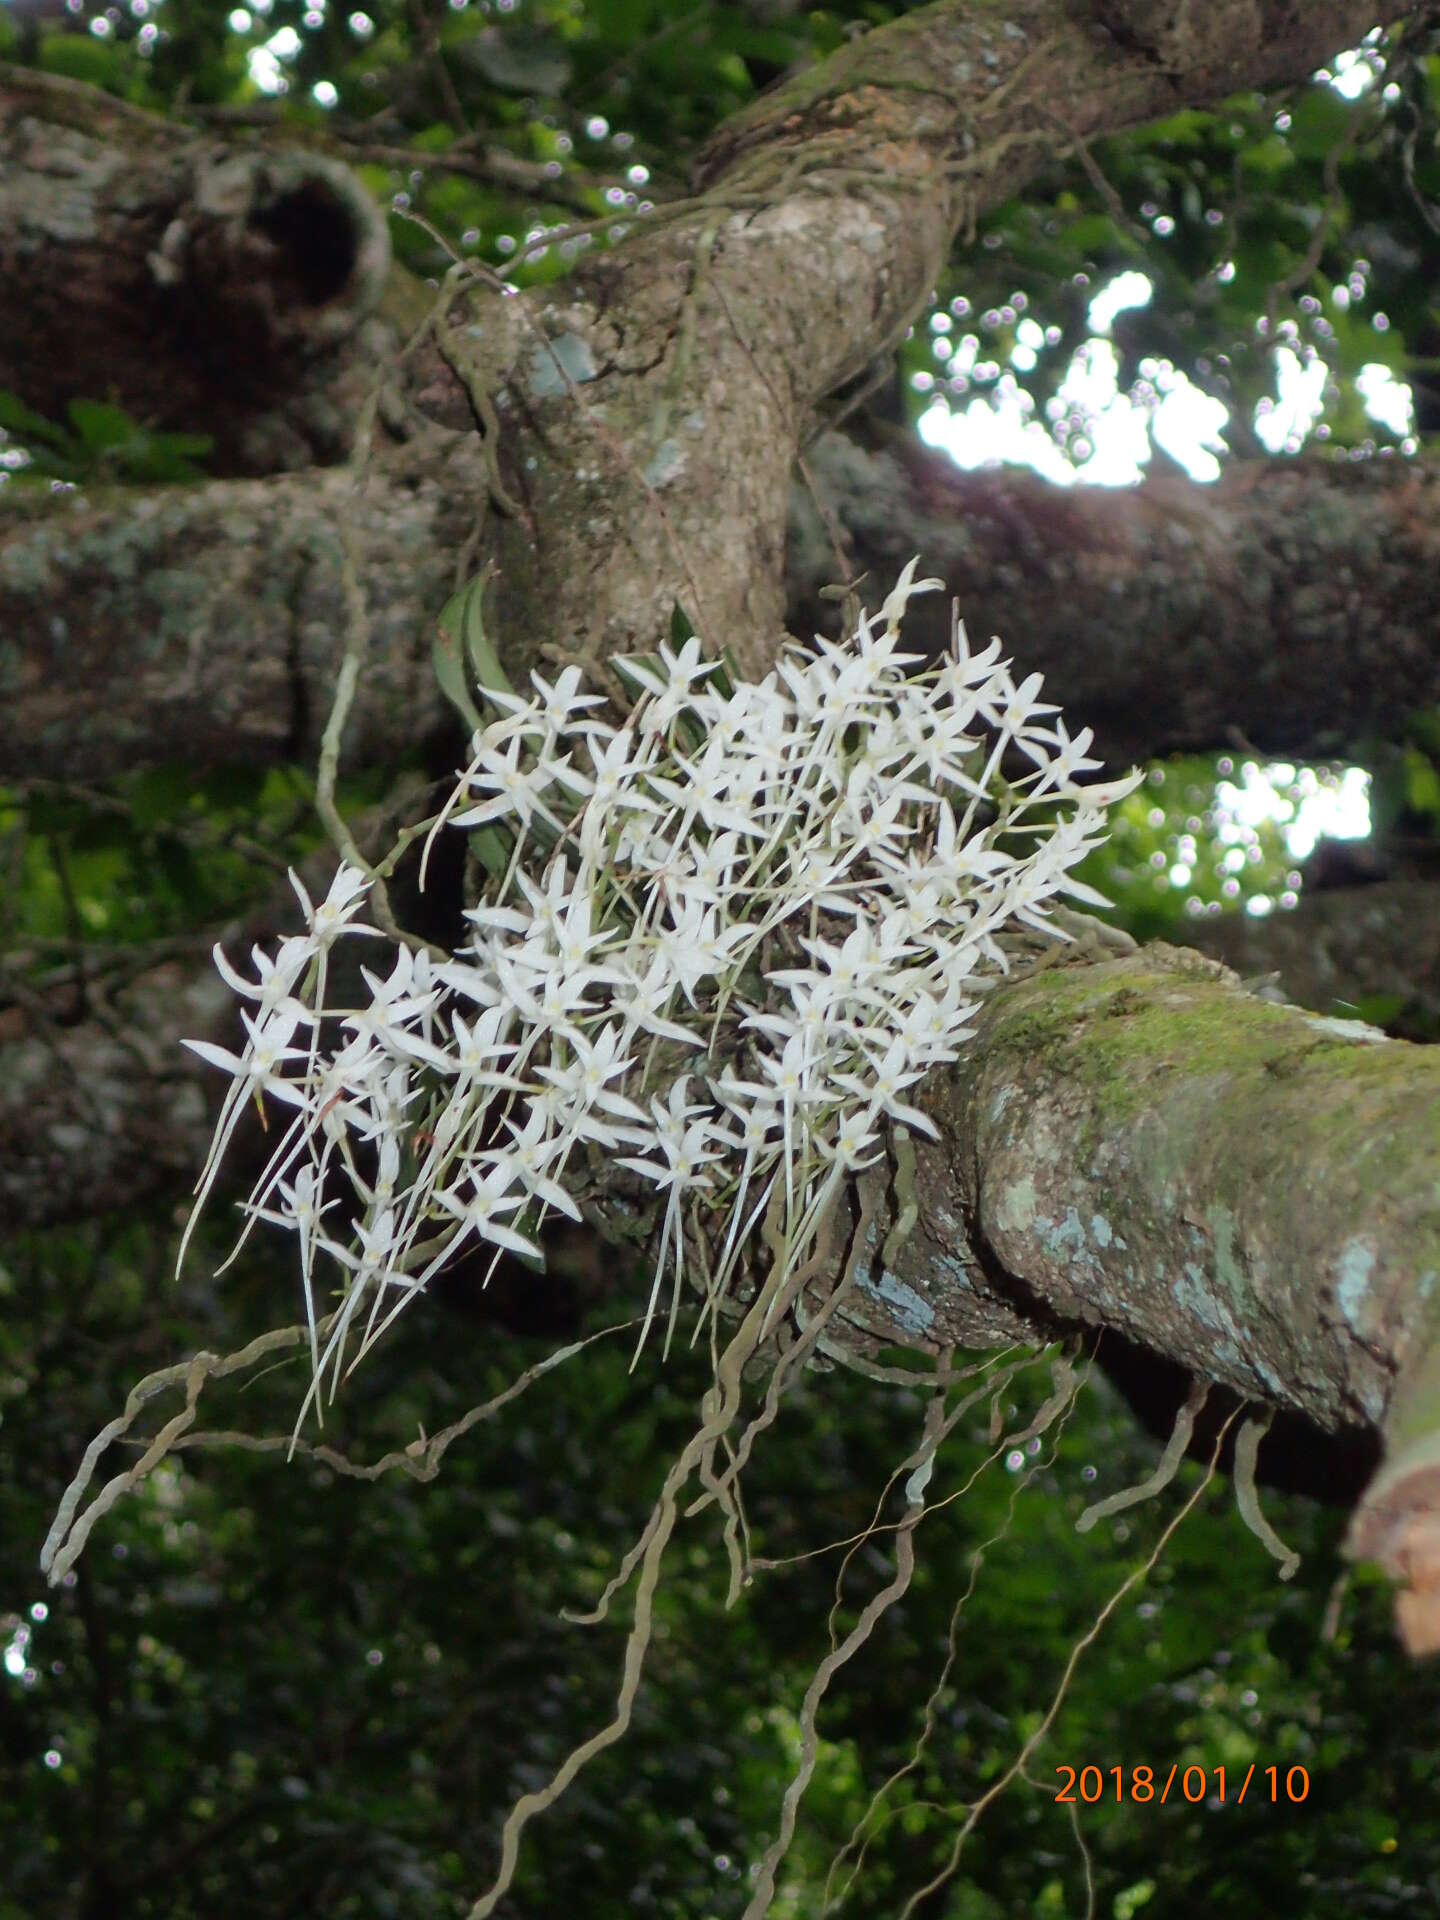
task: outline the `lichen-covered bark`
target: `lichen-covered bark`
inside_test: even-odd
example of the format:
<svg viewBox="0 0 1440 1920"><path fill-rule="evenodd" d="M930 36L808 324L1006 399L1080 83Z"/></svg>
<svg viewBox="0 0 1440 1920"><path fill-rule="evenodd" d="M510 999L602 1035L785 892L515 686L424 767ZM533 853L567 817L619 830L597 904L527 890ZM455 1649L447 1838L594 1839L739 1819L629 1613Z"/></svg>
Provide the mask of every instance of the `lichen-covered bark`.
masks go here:
<svg viewBox="0 0 1440 1920"><path fill-rule="evenodd" d="M495 369L505 473L514 493L534 474L533 513L502 523L501 628L530 633L548 614L553 641L591 659L653 643L658 617L678 602L709 641L729 644L748 670L770 658L783 609L783 516L791 457L826 395L894 341L925 300L957 230L1011 194L1074 136L1111 132L1244 85L1299 79L1375 23L1371 7L1348 0L1301 10L1286 0L1218 0L1161 67L1147 47L1124 44L1063 0L1022 0L1001 10L944 0L891 22L776 89L720 132L696 172L704 196L692 212L589 262L531 309L552 344L520 368ZM567 357L580 376L562 382L549 363ZM488 300L476 295L469 310L483 334Z"/></svg>
<svg viewBox="0 0 1440 1920"><path fill-rule="evenodd" d="M0 284L8 289L0 338L0 384L47 418L60 418L75 398L115 400L150 430L209 433L217 471L263 473L336 459L346 449L366 382L396 343L399 318L379 313L393 279L385 218L348 168L316 152L222 143L56 76L0 65Z"/></svg>
<svg viewBox="0 0 1440 1920"><path fill-rule="evenodd" d="M777 142L792 152L829 132L840 153L869 138L885 140L898 170L907 163L923 170L938 142L954 175L970 180L979 201L1021 191L1052 139L1043 122L1059 119L1082 136L1119 130L1184 104L1220 99L1245 87L1265 89L1311 73L1325 61L1324 46L1355 45L1377 22L1364 0L1298 6L1295 0L1207 0L1205 5L1150 7L1165 44L1161 55L1156 32L1118 21L1112 0L1057 6L1053 0L1010 0L999 6L967 0L938 0L850 43L830 60L787 79L722 128L697 172L702 182L743 166Z"/></svg>
<svg viewBox="0 0 1440 1920"><path fill-rule="evenodd" d="M348 470L69 499L41 514L0 515L0 777L105 778L148 763L182 760L200 767L314 757L351 625L345 594L346 533L367 613L366 664L344 744L351 762L383 767L440 723L444 709L429 661L433 617L454 589L456 557L474 520L470 489L484 487L479 452L468 435L445 446L401 449L360 489Z"/></svg>
<svg viewBox="0 0 1440 1920"><path fill-rule="evenodd" d="M1440 1053L1246 995L1232 975L1195 955L1154 946L1130 958L1047 973L995 994L971 1049L925 1103L943 1132L940 1147L919 1146L920 1227L895 1267L861 1279L862 1328L868 1340L939 1346L956 1337L1014 1339L1016 1312L1036 1326L1111 1329L1250 1400L1295 1410L1324 1429L1361 1425L1381 1432L1385 1463L1352 1517L1351 1551L1381 1564L1400 1584L1397 1624L1412 1652L1440 1651Z"/></svg>
<svg viewBox="0 0 1440 1920"><path fill-rule="evenodd" d="M703 194L612 249L596 250L565 283L511 300L477 288L452 305L442 353L418 354L396 406L471 431L477 394L499 420L496 502L483 553L501 564L495 606L500 631L529 658L574 655L591 661L650 646L678 603L708 640L729 645L749 669L768 660L785 617L783 558L791 462L825 395L893 342L923 303L958 229L1017 188L1077 135L1107 133L1238 87L1299 79L1377 22L1375 5L1345 0L1299 9L1284 0L1217 0L1158 63L1146 45L1115 35L1067 0L1022 0L1002 10L945 0L897 19L775 90L718 136L699 168ZM27 604L0 599L0 641L22 650L47 641L23 624ZM197 624L208 625L205 591L228 583L201 570L187 584ZM145 641L126 626L111 629L110 644L126 659ZM254 649L267 651L267 614L256 608ZM131 564L123 534L116 533L113 567Z"/></svg>
<svg viewBox="0 0 1440 1920"><path fill-rule="evenodd" d="M1277 989L1289 1000L1316 1011L1341 1015L1353 1013L1357 1003L1379 997L1399 1004L1385 1016L1387 1028L1430 1037L1440 1025L1440 883L1398 880L1302 894L1296 909L1259 918L1236 913L1185 923L1174 938L1224 962L1243 977L1278 975Z"/></svg>
<svg viewBox="0 0 1440 1920"><path fill-rule="evenodd" d="M928 1080L918 1103L941 1130L938 1142L916 1136L918 1226L893 1263L862 1268L856 1303L841 1314L873 1344L938 1348L1069 1328L1109 1329L1251 1399L1291 1409L1326 1429L1381 1425L1395 1392L1440 1333L1440 1055L1362 1026L1259 999L1224 967L1188 951L1157 944L1118 959L1054 966L993 990L960 1062ZM894 1200L871 1229L877 1251L888 1231ZM867 1177L888 1186L894 1171Z"/></svg>
<svg viewBox="0 0 1440 1920"><path fill-rule="evenodd" d="M998 995L937 1116L961 1150L953 1162L971 1243L1065 1321L1110 1326L1249 1396L1293 1407L1323 1426L1380 1422L1393 1384L1424 1338L1440 1263L1440 1201L1434 1182L1440 1143L1440 1057L1358 1026L1274 1005L1249 994L1213 963L1180 950L1152 947L1133 957L1082 969L1057 969Z"/></svg>
<svg viewBox="0 0 1440 1920"><path fill-rule="evenodd" d="M1069 718L1095 726L1101 752L1118 764L1177 750L1215 749L1242 739L1260 751L1322 759L1361 738L1385 738L1412 712L1440 702L1440 477L1432 466L1328 459L1230 464L1214 486L1156 474L1134 489L1058 488L1019 470L968 473L905 436L879 452L830 435L806 456L820 496L847 536L855 573L869 571L874 592L914 553L947 584L972 635L1000 634L1025 670L1039 670ZM827 617L817 589L835 578L836 561L813 501L797 490L790 567L790 611L800 633ZM949 608L936 597L916 603L906 632L931 649L946 640Z"/></svg>
<svg viewBox="0 0 1440 1920"><path fill-rule="evenodd" d="M1315 759L1394 733L1409 713L1440 701L1440 478L1432 466L1301 462L1232 469L1212 488L1156 477L1130 491L1058 490L1025 473L962 474L940 453L870 450L830 435L806 456L819 493L845 536L845 560L875 599L913 554L946 581L974 637L999 632L1021 668L1038 671L1073 724L1090 724L1111 764L1234 743ZM329 471L300 478L86 497L0 518L0 772L62 776L82 751L92 778L183 753L192 764L314 755L345 636L337 531L351 481ZM477 449L443 433L382 461L366 489L361 545L373 637L349 752L370 759L432 724L438 709L425 665L430 624L474 520L471 494L486 483ZM782 624L794 633L835 632L836 606L819 595L843 571L804 484L792 490ZM545 561L521 569L496 630L514 662L537 661L552 632L547 601L553 566L589 567L587 520L554 529L537 514ZM1353 999L1355 979L1414 975L1415 958L1375 923L1381 896L1368 889L1363 922L1382 937L1368 964L1340 915L1332 929L1334 992ZM1304 941L1258 923L1196 930L1195 945L1243 938L1255 951L1234 961L1243 973L1283 964L1270 947L1305 963ZM908 629L917 644L934 649L948 639L949 599L916 600ZM664 586L652 595L652 615L668 617Z"/></svg>

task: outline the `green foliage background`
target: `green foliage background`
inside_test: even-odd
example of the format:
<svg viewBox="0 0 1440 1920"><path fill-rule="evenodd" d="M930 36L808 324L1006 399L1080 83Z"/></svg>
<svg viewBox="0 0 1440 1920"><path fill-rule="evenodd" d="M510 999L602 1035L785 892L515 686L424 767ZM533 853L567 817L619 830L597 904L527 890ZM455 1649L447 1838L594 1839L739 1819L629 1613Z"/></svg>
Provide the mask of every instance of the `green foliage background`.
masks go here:
<svg viewBox="0 0 1440 1920"><path fill-rule="evenodd" d="M261 1244L218 1282L222 1220L176 1287L169 1275L177 1218L164 1209L9 1244L0 1267L0 1702L7 1789L0 1798L0 1920L316 1915L401 1920L462 1913L488 1874L500 1812L609 1713L622 1625L573 1627L633 1538L706 1380L697 1355L627 1373L628 1346L601 1342L451 1450L435 1484L349 1482L314 1464L228 1450L180 1455L100 1526L70 1585L47 1594L34 1563L61 1487L136 1377L202 1346L226 1352L296 1310L294 1275ZM1436 1670L1407 1670L1391 1645L1387 1597L1359 1576L1332 1606L1342 1516L1272 1493L1266 1511L1305 1564L1284 1588L1219 1481L1083 1662L1031 1775L996 1801L926 1920L1033 1914L1385 1915L1440 1910ZM457 250L530 279L560 273L588 239L573 226L680 190L696 144L774 78L892 16L894 7L589 0L252 7L146 0L42 26L15 0L0 15L0 52L194 119L237 108L332 138L387 202L399 257L433 278L448 262L415 210ZM1408 455L1364 410L1360 369L1379 361L1423 388L1440 352L1433 301L1440 56L1417 31L1355 100L1320 80L1279 104L1246 98L1108 143L1074 166L994 216L936 293L936 313L961 300L983 341L981 388L1014 379L1044 417L1106 276L1138 266L1157 292L1115 326L1121 388L1143 395L1162 360L1231 405L1235 439L1273 384L1273 343L1321 353L1332 373L1315 435L1347 458ZM1072 1525L1085 1504L1148 1473L1156 1445L1097 1374L1058 1439L989 1469L922 1526L917 1580L837 1689L777 1914L819 1915L829 1866L880 1784L911 1755L962 1594L954 1663L919 1765L890 1796L844 1911L890 1917L946 1856L963 1806L1003 1772L1046 1709L1073 1646L1197 1478L1082 1539ZM701 1520L680 1536L636 1727L529 1837L514 1913L738 1915L795 1753L797 1704L825 1640L839 1554L765 1573L729 1613L717 1531ZM103 791L31 783L0 796L5 962L0 998L51 992L82 963L92 983L169 945L204 950L205 932L316 843L307 770L205 776L171 767ZM784 1560L860 1532L920 1426L919 1394L811 1375L756 1453L747 1491L757 1553ZM538 1333L507 1333L459 1286L405 1317L332 1414L326 1437L365 1459L459 1417L576 1329L564 1303L537 1302ZM1223 896L1212 761L1157 768L1091 875L1141 936ZM17 486L184 481L205 467L204 436L152 436L100 391L56 423L0 396L0 456ZM1306 1768L1308 1798L1282 1803L1056 1806L1056 1766L1219 1768ZM1374 760L1373 813L1435 830L1440 737L1422 714L1401 754ZM213 1396L206 1424L284 1434L303 1388L293 1365ZM554 198L520 198L452 166L476 137L548 169ZM944 372L926 316L901 354L903 408L911 419ZM1286 890L1292 859L1276 827L1257 831L1239 895ZM983 1416L944 1451L933 1498L961 1485L993 1449ZM846 1574L842 1626L890 1572L885 1535L864 1546ZM1012 369L1017 294L1055 337L1025 374ZM1003 1397L1012 1431L1049 1391L1042 1365ZM1055 435L1083 465L1084 419L1061 417ZM1156 882L1196 839L1188 888Z"/></svg>

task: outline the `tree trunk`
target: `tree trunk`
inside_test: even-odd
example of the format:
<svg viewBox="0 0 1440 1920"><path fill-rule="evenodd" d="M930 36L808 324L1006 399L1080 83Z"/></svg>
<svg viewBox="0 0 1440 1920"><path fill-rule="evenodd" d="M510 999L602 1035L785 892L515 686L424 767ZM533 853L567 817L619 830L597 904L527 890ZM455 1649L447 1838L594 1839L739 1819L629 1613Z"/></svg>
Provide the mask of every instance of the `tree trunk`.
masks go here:
<svg viewBox="0 0 1440 1920"><path fill-rule="evenodd" d="M133 349L116 355L117 397L160 421L216 431L227 475L199 488L27 505L0 534L0 777L46 765L91 775L166 753L266 758L306 749L342 647L383 671L362 697L353 744L370 760L432 724L427 627L458 572L499 564L493 615L512 678L538 663L648 650L679 604L704 638L758 674L824 568L813 556L787 589L785 539L794 457L818 426L823 398L892 346L922 306L956 236L1069 145L1238 90L1299 81L1383 17L1362 0L1217 0L1205 9L1015 0L1005 13L942 0L863 37L766 96L711 143L690 200L664 207L620 249L594 249L567 280L513 297L473 278L448 285L403 359L394 321L364 332L392 281L372 220L327 163L202 148L109 107L99 133L58 142L75 196L45 158L37 93L0 95L0 153L25 172L10 218L32 220L33 261L5 264L109 309L139 296L177 372L158 383ZM872 1267L845 1337L853 1350L1109 1325L1246 1396L1385 1434L1386 1467L1356 1518L1355 1543L1412 1584L1402 1623L1414 1646L1440 1642L1440 1444L1432 1440L1440 1077L1433 1054L1256 999L1207 963L1161 950L1040 972L994 991L973 1049L923 1093L945 1136L920 1169L921 1229L891 1275ZM898 529L902 554L933 541L957 585L1087 719L1109 721L1108 750L1208 740L1229 723L1298 752L1437 697L1429 540L1423 531L1337 588L1339 568L1425 512L1428 478L1297 470L1193 494L1154 482L1091 539L1090 504L997 482L988 512L1021 560L950 525L968 483L937 483L907 459L892 484L930 533ZM7 1047L0 1084L5 1206L27 1220L135 1194L192 1155L199 1126L193 1084L146 1057L145 1035L209 1018L208 988L167 973L142 981L103 1041L88 1027ZM14 332L2 377L58 405L69 392L53 341L70 324L82 375L103 364L82 313ZM234 323L262 327L276 375L220 400L194 328ZM354 470L241 478L354 453ZM883 538L851 508L854 559ZM1367 581L1386 619L1360 626ZM1311 538L1286 530L1299 500Z"/></svg>

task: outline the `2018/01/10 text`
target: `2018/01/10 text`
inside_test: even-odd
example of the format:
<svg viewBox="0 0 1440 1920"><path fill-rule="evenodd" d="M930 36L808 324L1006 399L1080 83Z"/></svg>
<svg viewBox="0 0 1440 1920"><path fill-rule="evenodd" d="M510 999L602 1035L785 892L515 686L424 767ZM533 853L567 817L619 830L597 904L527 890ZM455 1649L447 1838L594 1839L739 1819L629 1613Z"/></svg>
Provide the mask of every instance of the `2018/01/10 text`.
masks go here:
<svg viewBox="0 0 1440 1920"><path fill-rule="evenodd" d="M1120 1765L1103 1770L1094 1764L1076 1768L1064 1764L1055 1769L1062 1782L1054 1797L1058 1804L1095 1804L1105 1799L1143 1804L1155 1801L1165 1805L1174 1789L1190 1804L1202 1802L1213 1793L1223 1805L1237 1777L1223 1766L1207 1768L1192 1764L1181 1771L1178 1762L1172 1764L1162 1786L1157 1779L1157 1770L1143 1763L1127 1770ZM1232 1799L1235 1804L1242 1804L1249 1793L1273 1803L1302 1804L1308 1796L1311 1784L1307 1770L1298 1764L1283 1771L1275 1765L1260 1769L1252 1762Z"/></svg>

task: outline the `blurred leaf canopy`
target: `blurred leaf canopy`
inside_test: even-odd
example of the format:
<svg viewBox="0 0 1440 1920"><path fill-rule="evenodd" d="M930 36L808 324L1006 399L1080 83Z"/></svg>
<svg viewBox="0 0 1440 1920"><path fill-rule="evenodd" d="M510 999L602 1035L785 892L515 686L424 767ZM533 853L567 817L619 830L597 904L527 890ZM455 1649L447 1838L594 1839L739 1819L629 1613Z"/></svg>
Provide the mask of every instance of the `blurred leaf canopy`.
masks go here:
<svg viewBox="0 0 1440 1920"><path fill-rule="evenodd" d="M629 1375L622 1343L596 1348L452 1451L434 1485L352 1483L313 1463L231 1451L183 1454L105 1522L67 1591L47 1595L33 1566L60 1487L137 1376L201 1345L225 1351L291 1310L292 1279L259 1248L221 1280L170 1281L174 1221L160 1213L11 1242L0 1267L0 1636L6 1643L0 1915L422 1919L464 1912L487 1867L500 1808L549 1771L613 1698L617 1633L564 1625L560 1610L591 1602L635 1532L705 1380L695 1355ZM1091 421L1060 392L1074 355L1094 339L1093 297L1120 272L1143 274L1154 292L1111 323L1116 386L1146 408L1178 374L1227 406L1239 452L1276 394L1276 349L1328 369L1307 437L1355 457L1401 457L1436 424L1427 383L1440 364L1435 291L1440 53L1423 25L1279 99L1243 98L1077 152L960 251L899 359L903 411L1014 392L1081 468ZM1034 1774L993 1806L935 1916L1170 1912L1392 1915L1440 1908L1436 1671L1404 1672L1391 1644L1384 1596L1357 1578L1322 1635L1342 1520L1306 1499L1269 1494L1266 1511L1306 1562L1285 1589L1221 1488L1083 1663ZM108 8L12 0L0 11L0 53L216 128L259 119L335 142L387 205L400 259L429 277L455 252L546 278L681 190L700 142L773 80L902 9L674 0L269 1L139 0ZM1071 1647L1161 1525L1153 1506L1077 1539L1081 1507L1150 1471L1155 1443L1097 1377L1055 1445L998 1461L923 1531L919 1577L823 1717L824 1749L778 1914L819 1915L828 1867L882 1781L909 1758L945 1658L953 1607L974 1581L921 1762L892 1792L844 1911L888 1917L946 1856L961 1804L1001 1773L1045 1709ZM723 1554L703 1525L686 1532L666 1591L654 1669L630 1740L586 1774L526 1857L515 1913L738 1915L793 1758L797 1705L824 1640L837 1554L769 1574L726 1613ZM315 843L305 774L191 776L176 767L98 794L33 786L0 797L7 941L35 985L104 950L190 940ZM748 1499L759 1552L782 1559L855 1534L919 1428L919 1396L825 1375L807 1379L755 1455ZM523 1370L580 1309L542 1303L536 1332L502 1330L461 1284L401 1325L331 1416L328 1439L368 1458L443 1424ZM1156 770L1091 875L1142 935L1184 906L1286 888L1292 859L1274 822L1206 858L1218 769L1197 761ZM55 423L0 395L1 448L48 482L184 481L204 466L202 441L153 440L100 391ZM1305 1767L1304 1804L1056 1807L1054 1766ZM1424 715L1374 804L1440 818L1440 739ZM284 1367L231 1395L222 1423L255 1435L288 1432L300 1386ZM1392 429L1367 409L1374 366L1412 384L1413 418ZM841 1619L888 1575L883 1538L859 1555ZM1002 1411L1021 1426L1047 1390L1044 1368L1021 1376ZM957 1448L955 1485L990 1451L982 1418ZM485 159L495 150L534 170L522 188Z"/></svg>

